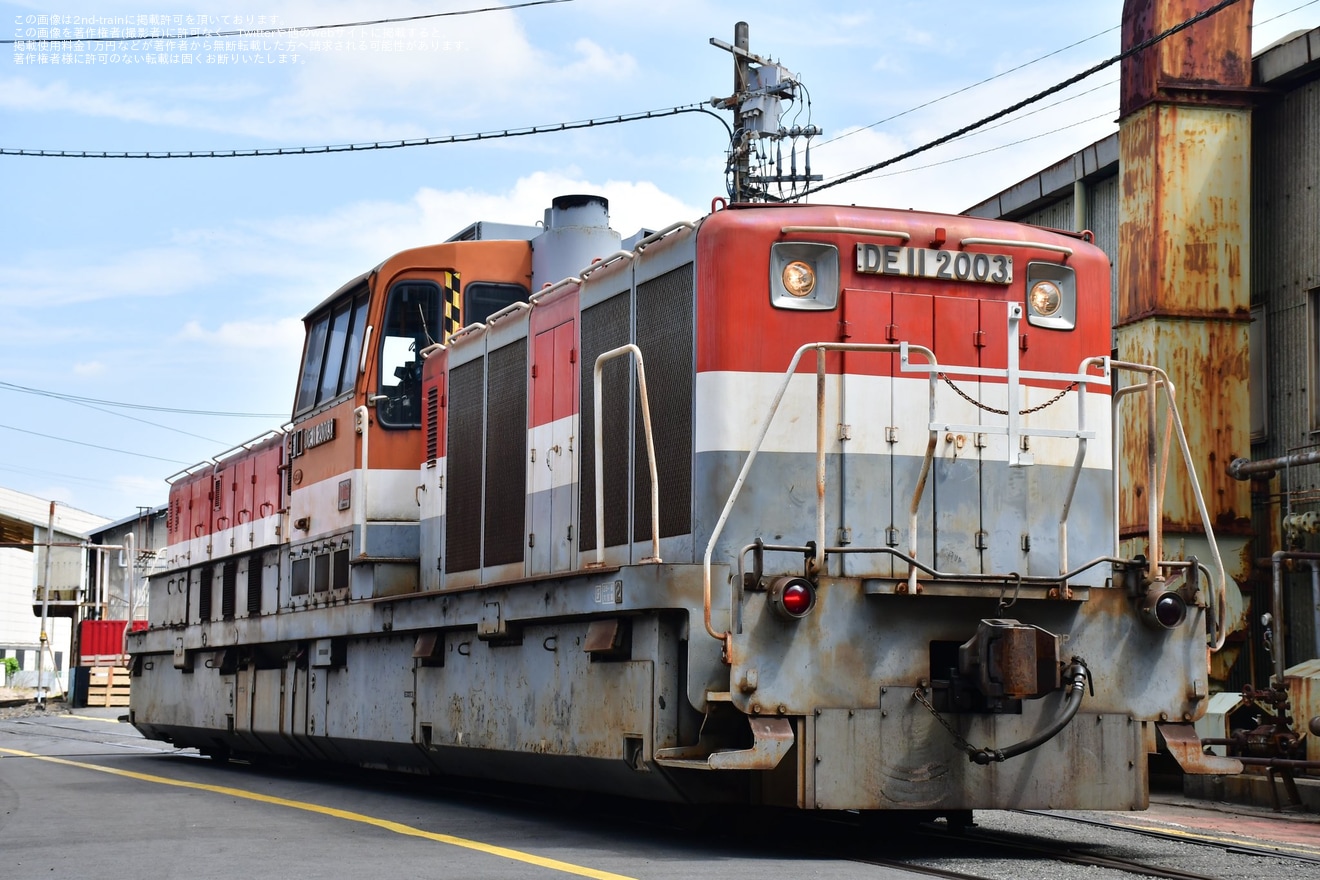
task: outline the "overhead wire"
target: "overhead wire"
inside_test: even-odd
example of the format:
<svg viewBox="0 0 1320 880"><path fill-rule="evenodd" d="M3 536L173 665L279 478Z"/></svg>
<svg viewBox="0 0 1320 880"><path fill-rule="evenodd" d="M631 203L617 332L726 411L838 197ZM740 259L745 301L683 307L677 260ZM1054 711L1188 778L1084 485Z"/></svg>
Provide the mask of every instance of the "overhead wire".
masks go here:
<svg viewBox="0 0 1320 880"><path fill-rule="evenodd" d="M1314 5L1320 0L1308 0L1308 2L1303 3L1289 10L1275 15L1270 18L1259 21L1252 24L1252 29L1270 23L1307 7Z"/></svg>
<svg viewBox="0 0 1320 880"><path fill-rule="evenodd" d="M0 423L0 428L15 432L99 450L159 461L187 466L193 462L183 461L100 445L30 430Z"/></svg>
<svg viewBox="0 0 1320 880"><path fill-rule="evenodd" d="M846 132L824 141L817 145L818 149L861 132L897 119L914 112L928 107L1018 71L1102 36L1120 28L1120 26L1114 26L1025 62L927 101L861 127Z"/></svg>
<svg viewBox="0 0 1320 880"><path fill-rule="evenodd" d="M864 176L858 180L870 180L895 176L961 161L1026 143L1091 122L1111 116L1115 113L1117 109L1110 109L1103 113L1046 131L1037 133L1025 138L1001 144L975 152L952 157L923 165L900 169L882 174L874 173Z"/></svg>
<svg viewBox="0 0 1320 880"><path fill-rule="evenodd" d="M130 403L68 394L30 387L8 382L0 381L0 388L77 403L102 405L109 407L198 416L251 418L284 418L286 414L224 411L190 409L155 405Z"/></svg>
<svg viewBox="0 0 1320 880"><path fill-rule="evenodd" d="M445 136L335 145L217 150L157 151L32 150L0 147L0 155L53 158L134 159L234 158L298 155L313 155L350 152L359 152L493 140L597 127L690 113L701 113L721 119L699 102L661 109L634 112L608 117Z"/></svg>
<svg viewBox="0 0 1320 880"><path fill-rule="evenodd" d="M1057 93L1082 80L1162 41L1240 1L1238 0L1222 0L1213 6L1121 52L1116 55L1029 97L947 134L893 157L836 177L815 187L809 187L798 196L805 197L859 178L937 147Z"/></svg>

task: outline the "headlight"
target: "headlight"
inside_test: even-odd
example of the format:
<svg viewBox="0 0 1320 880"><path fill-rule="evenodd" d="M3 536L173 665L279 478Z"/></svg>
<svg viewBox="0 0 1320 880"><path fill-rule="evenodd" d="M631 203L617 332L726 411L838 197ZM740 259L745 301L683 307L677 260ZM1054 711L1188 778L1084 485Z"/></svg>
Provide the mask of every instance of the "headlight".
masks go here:
<svg viewBox="0 0 1320 880"><path fill-rule="evenodd" d="M782 279L785 290L794 297L805 297L810 295L816 286L816 278L815 271L809 264L796 259L785 266L782 273Z"/></svg>
<svg viewBox="0 0 1320 880"><path fill-rule="evenodd" d="M1033 285L1029 296L1031 308L1034 313L1043 317L1052 317L1060 308L1062 301L1062 294L1057 284L1049 280L1040 280Z"/></svg>
<svg viewBox="0 0 1320 880"><path fill-rule="evenodd" d="M1060 330L1073 330L1076 325L1078 296L1076 274L1072 267L1050 262L1039 261L1028 263L1026 278L1026 314L1029 325Z"/></svg>
<svg viewBox="0 0 1320 880"><path fill-rule="evenodd" d="M769 272L770 302L776 308L798 310L828 310L836 307L839 294L839 259L837 247L830 244L798 242L777 242L771 245Z"/></svg>

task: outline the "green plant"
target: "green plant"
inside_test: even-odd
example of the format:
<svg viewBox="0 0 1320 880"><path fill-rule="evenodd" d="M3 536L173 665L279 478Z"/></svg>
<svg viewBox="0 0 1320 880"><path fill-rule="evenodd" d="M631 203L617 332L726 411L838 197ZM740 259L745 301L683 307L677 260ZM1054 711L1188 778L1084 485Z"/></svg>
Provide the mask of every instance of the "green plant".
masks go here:
<svg viewBox="0 0 1320 880"><path fill-rule="evenodd" d="M6 683L10 680L15 673L19 671L20 665L18 659L14 657L4 657L3 662L4 670L5 674L4 679Z"/></svg>

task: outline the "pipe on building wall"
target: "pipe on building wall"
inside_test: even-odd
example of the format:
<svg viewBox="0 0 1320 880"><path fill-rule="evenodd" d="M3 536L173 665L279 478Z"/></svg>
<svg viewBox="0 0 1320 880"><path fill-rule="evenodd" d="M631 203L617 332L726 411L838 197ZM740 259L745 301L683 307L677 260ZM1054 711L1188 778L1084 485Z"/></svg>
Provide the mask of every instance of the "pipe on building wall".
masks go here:
<svg viewBox="0 0 1320 880"><path fill-rule="evenodd" d="M1313 598L1320 602L1320 570L1317 566L1320 562L1320 553L1282 550L1273 553L1270 558L1272 572L1271 607L1274 624L1273 649L1274 687L1284 687L1286 660L1285 656L1287 626L1284 616L1283 577L1282 565L1285 560L1306 562L1311 566ZM1312 611L1320 625L1320 606Z"/></svg>
<svg viewBox="0 0 1320 880"><path fill-rule="evenodd" d="M1088 189L1086 182L1080 178L1073 181L1073 209L1074 213L1073 226L1076 232L1084 232L1088 227L1089 203Z"/></svg>
<svg viewBox="0 0 1320 880"><path fill-rule="evenodd" d="M1320 658L1320 560L1310 560L1309 565L1311 572L1311 584L1313 631L1313 644L1315 656Z"/></svg>
<svg viewBox="0 0 1320 880"><path fill-rule="evenodd" d="M1278 471L1282 469L1320 463L1320 448L1307 451L1274 458L1255 461L1241 457L1233 459L1227 467L1227 474L1237 480L1244 481L1256 477L1270 478Z"/></svg>

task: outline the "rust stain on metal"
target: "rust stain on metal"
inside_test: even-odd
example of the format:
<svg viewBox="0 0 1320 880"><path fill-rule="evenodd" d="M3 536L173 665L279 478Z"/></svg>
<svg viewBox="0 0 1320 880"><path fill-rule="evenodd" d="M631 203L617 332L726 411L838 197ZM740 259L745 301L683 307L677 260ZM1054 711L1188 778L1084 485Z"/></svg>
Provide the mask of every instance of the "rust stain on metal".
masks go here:
<svg viewBox="0 0 1320 880"><path fill-rule="evenodd" d="M1242 772L1242 764L1238 760L1204 753L1198 736L1191 724L1161 723L1156 726L1168 749L1169 753L1186 773L1194 775L1235 775Z"/></svg>
<svg viewBox="0 0 1320 880"><path fill-rule="evenodd" d="M1250 26L1253 0L1241 0L1197 24L1123 61L1121 111L1124 116L1154 101L1177 100L1184 103L1243 103L1251 83ZM1215 0L1125 0L1122 18L1122 43L1124 47L1136 45L1211 7Z"/></svg>

